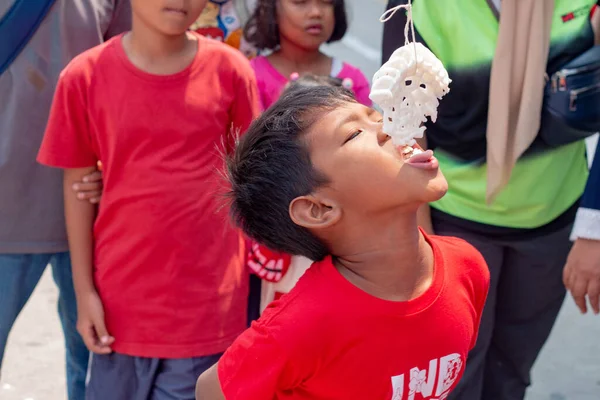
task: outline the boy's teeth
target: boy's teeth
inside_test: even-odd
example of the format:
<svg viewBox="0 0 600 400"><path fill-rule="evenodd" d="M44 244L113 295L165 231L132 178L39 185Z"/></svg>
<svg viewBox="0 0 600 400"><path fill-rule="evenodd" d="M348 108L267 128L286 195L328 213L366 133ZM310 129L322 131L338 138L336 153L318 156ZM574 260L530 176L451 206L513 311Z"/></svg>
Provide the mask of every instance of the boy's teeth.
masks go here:
<svg viewBox="0 0 600 400"><path fill-rule="evenodd" d="M417 148L413 149L413 155L419 154L424 152L423 151Z"/></svg>

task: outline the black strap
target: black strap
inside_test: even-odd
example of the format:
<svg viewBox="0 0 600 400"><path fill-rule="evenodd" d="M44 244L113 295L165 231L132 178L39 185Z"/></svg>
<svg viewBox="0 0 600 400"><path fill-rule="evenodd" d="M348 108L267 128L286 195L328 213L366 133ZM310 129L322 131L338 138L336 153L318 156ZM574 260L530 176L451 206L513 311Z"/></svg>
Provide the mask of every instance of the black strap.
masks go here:
<svg viewBox="0 0 600 400"><path fill-rule="evenodd" d="M15 0L12 6L0 20L0 75L6 70L27 44L56 0Z"/></svg>

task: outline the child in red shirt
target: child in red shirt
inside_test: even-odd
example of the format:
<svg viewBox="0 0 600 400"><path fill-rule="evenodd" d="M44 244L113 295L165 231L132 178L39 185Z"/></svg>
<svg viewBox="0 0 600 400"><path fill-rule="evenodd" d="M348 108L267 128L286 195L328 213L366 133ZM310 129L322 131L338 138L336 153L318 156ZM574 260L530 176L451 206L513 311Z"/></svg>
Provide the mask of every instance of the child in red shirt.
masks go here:
<svg viewBox="0 0 600 400"><path fill-rule="evenodd" d="M198 378L197 399L253 400L257 399L400 400L445 399L462 376L468 351L474 346L490 276L482 256L471 246L460 239L429 236L417 228L417 211L421 205L442 198L448 186L431 151L415 154L410 146L397 148L382 131L381 114L360 104L339 88L323 87L290 89L280 100L253 123L227 164L232 187L232 216L248 236L274 250L317 260L290 292L271 304L257 321L237 339L215 366Z"/></svg>
<svg viewBox="0 0 600 400"><path fill-rule="evenodd" d="M65 169L65 208L79 314L78 328L88 348L94 352L87 398L111 400L193 398L197 376L216 359L246 327L247 273L244 267L244 240L240 232L228 226L221 211L221 183L215 171L222 168L221 145L232 147L234 133L245 130L259 110L255 77L247 59L235 49L186 30L203 9L206 0L171 3L163 0L132 0L133 30L77 56L61 74L39 159L40 163ZM95 169L98 161L103 163L104 192L97 210L93 204L79 201L70 186Z"/></svg>

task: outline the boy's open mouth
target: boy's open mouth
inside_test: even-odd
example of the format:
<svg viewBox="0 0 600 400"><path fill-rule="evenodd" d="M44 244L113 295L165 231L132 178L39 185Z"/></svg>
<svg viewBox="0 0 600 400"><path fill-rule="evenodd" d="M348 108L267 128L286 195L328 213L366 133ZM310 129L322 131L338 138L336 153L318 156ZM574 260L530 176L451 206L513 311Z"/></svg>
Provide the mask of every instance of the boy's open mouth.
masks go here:
<svg viewBox="0 0 600 400"><path fill-rule="evenodd" d="M436 159L433 155L433 151L429 150L424 150L417 144L411 146L407 145L403 146L399 146L397 149L406 164L417 167L423 169L437 169L438 163Z"/></svg>
<svg viewBox="0 0 600 400"><path fill-rule="evenodd" d="M407 161L412 158L412 157L417 155L423 153L423 151L421 147L417 144L416 144L412 146L408 145L400 146L398 146L398 150L402 157L404 161Z"/></svg>

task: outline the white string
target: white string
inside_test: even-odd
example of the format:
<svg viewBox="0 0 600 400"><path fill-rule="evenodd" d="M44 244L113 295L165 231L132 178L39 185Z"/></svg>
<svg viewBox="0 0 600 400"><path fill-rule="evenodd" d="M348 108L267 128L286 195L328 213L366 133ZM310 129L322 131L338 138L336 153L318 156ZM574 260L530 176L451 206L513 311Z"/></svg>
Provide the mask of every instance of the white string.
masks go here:
<svg viewBox="0 0 600 400"><path fill-rule="evenodd" d="M405 41L404 45L408 45L410 43L409 38L409 27L412 37L412 41L414 49L415 65L418 64L416 44L416 37L414 28L414 24L412 16L412 0L408 0L408 4L404 5L399 5L391 8L386 11L380 18L380 22L384 23L390 20L395 14L398 10L403 9L407 9L407 21L405 25L404 30Z"/></svg>
<svg viewBox="0 0 600 400"><path fill-rule="evenodd" d="M408 19L407 24L410 23L411 31L412 35L413 45L415 60L415 64L418 65L417 53L416 42L416 38L413 19L412 12L412 0L409 0Z"/></svg>

